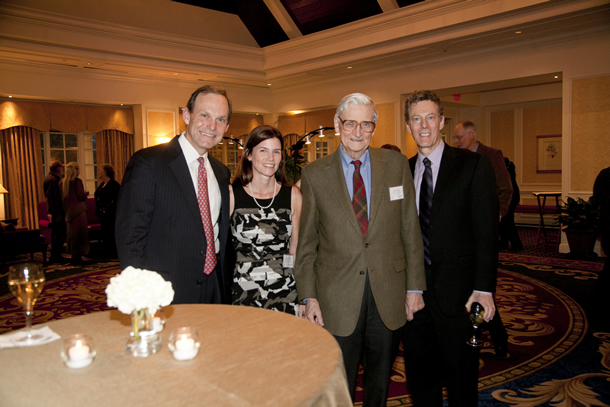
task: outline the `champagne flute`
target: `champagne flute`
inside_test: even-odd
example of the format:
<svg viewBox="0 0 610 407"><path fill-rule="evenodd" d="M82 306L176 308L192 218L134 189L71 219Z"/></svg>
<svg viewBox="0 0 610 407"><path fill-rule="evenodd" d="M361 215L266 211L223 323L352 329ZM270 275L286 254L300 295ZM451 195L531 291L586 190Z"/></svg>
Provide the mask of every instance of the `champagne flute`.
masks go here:
<svg viewBox="0 0 610 407"><path fill-rule="evenodd" d="M482 347L482 341L477 337L479 336L478 331L479 325L484 322L484 317L485 311L482 305L477 302L471 304L470 312L468 314L471 321L473 325L473 337L466 341L467 344L474 347Z"/></svg>
<svg viewBox="0 0 610 407"><path fill-rule="evenodd" d="M26 335L13 339L16 342L25 342L27 343L39 340L44 339L43 335L36 334L32 335L31 328L31 317L35 303L44 286L45 278L42 268L35 264L29 263L25 263L9 267L9 274L8 283L10 291L14 294L22 305L26 316L26 326L27 328Z"/></svg>

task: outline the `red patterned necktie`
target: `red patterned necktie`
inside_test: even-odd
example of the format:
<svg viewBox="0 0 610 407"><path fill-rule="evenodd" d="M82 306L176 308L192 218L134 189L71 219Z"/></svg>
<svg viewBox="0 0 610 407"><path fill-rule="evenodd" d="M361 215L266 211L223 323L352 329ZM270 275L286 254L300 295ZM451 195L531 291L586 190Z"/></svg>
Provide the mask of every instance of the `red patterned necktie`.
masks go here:
<svg viewBox="0 0 610 407"><path fill-rule="evenodd" d="M204 165L205 161L204 157L199 157L198 182L198 202L203 225L205 234L207 249L204 270L204 274L209 275L214 270L217 264L217 259L216 257L214 232L211 219L209 199L207 177L207 172Z"/></svg>
<svg viewBox="0 0 610 407"><path fill-rule="evenodd" d="M367 200L364 182L360 172L361 160L356 160L351 162L354 164L355 170L353 176L353 194L352 205L354 209L356 217L360 225L360 229L365 237L368 225Z"/></svg>

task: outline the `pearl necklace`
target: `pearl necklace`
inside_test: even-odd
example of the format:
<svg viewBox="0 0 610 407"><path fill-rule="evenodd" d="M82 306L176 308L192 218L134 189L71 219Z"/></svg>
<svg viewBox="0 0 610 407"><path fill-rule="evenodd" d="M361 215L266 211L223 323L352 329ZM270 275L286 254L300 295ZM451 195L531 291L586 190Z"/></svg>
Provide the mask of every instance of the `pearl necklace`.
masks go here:
<svg viewBox="0 0 610 407"><path fill-rule="evenodd" d="M274 192L273 196L269 205L264 207L259 204L254 195L254 193L251 187L251 181L248 185L250 191L253 199L257 206L261 209L267 209L272 206L273 203L276 195L277 187L277 183L274 179Z"/></svg>

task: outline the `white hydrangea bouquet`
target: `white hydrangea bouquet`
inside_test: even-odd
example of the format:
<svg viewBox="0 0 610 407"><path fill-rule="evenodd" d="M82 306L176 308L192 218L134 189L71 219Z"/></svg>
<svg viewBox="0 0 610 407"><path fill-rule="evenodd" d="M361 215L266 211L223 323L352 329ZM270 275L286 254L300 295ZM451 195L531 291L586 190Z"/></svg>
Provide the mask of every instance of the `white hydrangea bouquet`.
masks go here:
<svg viewBox="0 0 610 407"><path fill-rule="evenodd" d="M171 282L166 281L156 272L142 269L138 269L128 266L121 273L110 279L110 284L106 287L107 303L108 306L118 308L120 312L127 314L131 314L134 327L133 332L136 339L140 340L138 332L144 322L145 325L147 320L160 308L169 305L172 301L174 297L174 291Z"/></svg>

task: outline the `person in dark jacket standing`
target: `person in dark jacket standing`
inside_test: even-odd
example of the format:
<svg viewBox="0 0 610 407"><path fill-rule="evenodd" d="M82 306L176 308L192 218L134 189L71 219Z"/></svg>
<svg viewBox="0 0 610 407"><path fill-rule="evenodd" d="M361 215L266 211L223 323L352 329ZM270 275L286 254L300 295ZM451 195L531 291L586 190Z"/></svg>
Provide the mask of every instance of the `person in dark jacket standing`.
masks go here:
<svg viewBox="0 0 610 407"><path fill-rule="evenodd" d="M115 225L117 201L119 193L120 185L115 179L115 172L113 166L109 164L102 164L98 172L98 178L101 182L96 190L94 194L96 205L96 214L100 220L102 237L104 248L105 256L111 259L118 258L117 253L115 237Z"/></svg>
<svg viewBox="0 0 610 407"><path fill-rule="evenodd" d="M45 179L43 185L44 192L47 203L47 211L50 217L52 233L51 236L51 255L49 261L51 263L64 263L68 260L61 255L66 238L66 228L60 183L64 170L64 165L59 161L55 160L50 163L49 173Z"/></svg>

